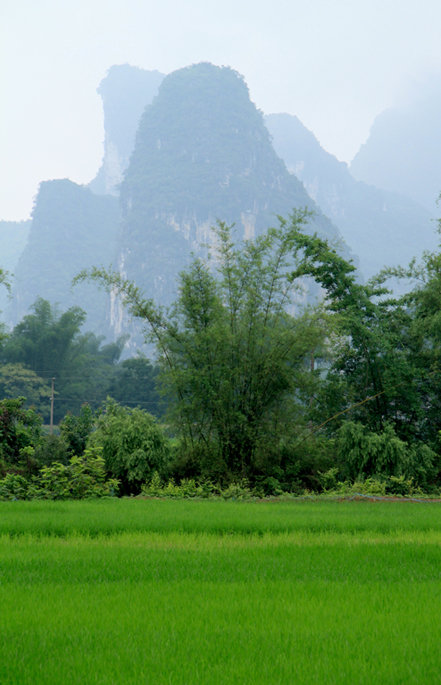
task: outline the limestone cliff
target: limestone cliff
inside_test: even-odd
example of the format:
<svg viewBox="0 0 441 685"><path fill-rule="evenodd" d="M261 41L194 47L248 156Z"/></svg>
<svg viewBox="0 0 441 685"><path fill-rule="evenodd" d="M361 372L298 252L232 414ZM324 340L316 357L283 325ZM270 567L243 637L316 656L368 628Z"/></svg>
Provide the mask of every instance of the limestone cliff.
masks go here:
<svg viewBox="0 0 441 685"><path fill-rule="evenodd" d="M309 207L317 213L309 227L334 241L342 241L338 231L307 194L301 182L288 172L283 162L275 153L261 114L250 100L247 87L242 77L232 69L203 63L174 72L164 79L154 100L146 109L141 119L132 156L121 187L122 228L117 262L128 276L141 286L146 295L166 304L171 302L176 292L176 277L189 260L191 252L203 253L202 244L211 241L210 227L219 219L236 224L237 238L250 238L272 225L277 225L277 215L288 216L294 207Z"/></svg>
<svg viewBox="0 0 441 685"><path fill-rule="evenodd" d="M122 180L124 172L128 165L134 142L136 132L140 118L145 108L152 100L156 94L164 75L157 71L148 71L125 64L112 66L105 77L101 82L97 90L102 98L105 136L104 143L104 154L101 168L89 186L95 193L118 195L118 187Z"/></svg>

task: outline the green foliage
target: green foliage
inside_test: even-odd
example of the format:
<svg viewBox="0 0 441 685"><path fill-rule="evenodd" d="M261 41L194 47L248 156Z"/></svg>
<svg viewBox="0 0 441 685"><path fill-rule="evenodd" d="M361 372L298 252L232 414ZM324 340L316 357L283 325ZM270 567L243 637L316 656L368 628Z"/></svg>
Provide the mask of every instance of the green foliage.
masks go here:
<svg viewBox="0 0 441 685"><path fill-rule="evenodd" d="M142 492L143 496L169 499L178 498L176 499L196 498L202 499L215 497L225 499L243 499L262 498L270 496L286 495L277 479L271 477L260 479L257 485L252 487L248 480L244 479L233 481L224 486L207 479L181 478L178 483L174 479L162 480L158 472L154 472L153 477L142 486Z"/></svg>
<svg viewBox="0 0 441 685"><path fill-rule="evenodd" d="M337 451L343 474L352 480L377 474L392 475L400 475L406 466L408 455L407 445L397 437L392 427L388 425L382 433L374 433L369 431L360 423L346 421L339 430L338 434Z"/></svg>
<svg viewBox="0 0 441 685"><path fill-rule="evenodd" d="M317 492L321 489L319 474L326 471L335 464L335 441L332 437L318 433L311 433L311 426L296 426L296 432L283 446L280 453L281 457L279 465L280 472L278 478L280 486L283 490L300 494L305 490Z"/></svg>
<svg viewBox="0 0 441 685"><path fill-rule="evenodd" d="M158 472L154 472L153 477L143 485L141 490L142 496L169 499L189 499L196 498L203 499L215 497L227 500L248 500L260 495L251 488L249 482L244 479L240 481L229 483L225 488L207 479L202 480L198 482L194 479L182 478L178 484L173 480L163 482Z"/></svg>
<svg viewBox="0 0 441 685"><path fill-rule="evenodd" d="M41 439L41 418L31 409L24 409L25 398L20 398L0 400L0 475L10 471L18 473L31 473L35 468L36 464L33 457L35 448Z"/></svg>
<svg viewBox="0 0 441 685"><path fill-rule="evenodd" d="M236 247L233 242L231 227L221 222L215 231L218 250L215 274L208 265L197 259L181 276L179 296L169 318L149 300L145 300L136 286L119 275L98 270L81 274L80 278L91 277L122 295L131 313L149 324L151 339L157 344L161 366L161 379L171 405L170 420L182 438L184 453L197 456L200 473L208 477L225 479L249 477L265 459L266 444L279 441L277 435L283 422L301 421L304 410L304 397L309 394L317 378L306 361L314 350L322 345L325 331L317 323L323 316L320 311L293 317L288 312L296 286L288 281L288 266L293 264L291 255L297 234L306 219L306 212L294 213L289 223L282 220L279 229L270 229L265 235Z"/></svg>
<svg viewBox="0 0 441 685"><path fill-rule="evenodd" d="M177 484L172 479L164 483L156 470L150 479L142 485L141 492L143 496L170 499L180 499L205 498L209 497L219 492L218 488L208 480L198 483L193 479L188 479L184 478Z"/></svg>
<svg viewBox="0 0 441 685"><path fill-rule="evenodd" d="M390 476L386 481L385 485L385 489L387 494L403 496L412 495L417 493L421 495L421 490L416 488L415 487L412 478L406 479L404 475L399 476Z"/></svg>
<svg viewBox="0 0 441 685"><path fill-rule="evenodd" d="M70 454L76 456L80 456L85 450L88 438L92 431L95 419L95 415L89 404L83 404L77 417L69 412L60 423L60 432Z"/></svg>
<svg viewBox="0 0 441 685"><path fill-rule="evenodd" d="M162 412L161 402L157 386L158 373L159 369L155 366L146 357L138 356L133 358L125 360L116 366L113 377L108 388L108 394L120 404L131 407L137 406L158 417Z"/></svg>
<svg viewBox="0 0 441 685"><path fill-rule="evenodd" d="M87 400L97 408L105 398L126 338L122 337L115 343L102 346L102 338L90 333L81 334L80 330L85 318L85 312L77 307L73 307L61 314L46 301L40 298L35 303L31 314L26 315L7 338L0 353L0 359L4 364L3 369L0 373L0 385L7 396L13 395L22 389L22 395L40 411L48 423L49 419L49 386L51 379L55 377L55 393L54 418L56 424L68 410L78 414L83 403Z"/></svg>
<svg viewBox="0 0 441 685"><path fill-rule="evenodd" d="M118 274L94 269L87 275L120 294L131 314L145 322L158 349L162 383L170 401L169 421L180 440L180 450L170 465L169 475L179 479L205 477L224 485L247 477L253 486L271 491L307 488L313 491L332 486L320 480L338 460L338 478L351 483L386 478L390 491L409 490L408 481L429 492L440 480L441 380L441 255L426 255L421 267L386 271L365 285L357 282L355 268L323 239L303 232L307 212L299 212L255 240L235 246L230 226L220 222L215 232L217 253L213 265L196 260L181 275L179 296L168 314L144 297L138 287ZM295 295L305 279L313 279L326 295L321 307L291 315ZM394 299L383 284L392 275L418 278L418 285L406 295Z"/></svg>
<svg viewBox="0 0 441 685"><path fill-rule="evenodd" d="M54 462L60 462L64 464L68 463L69 459L72 455L69 450L68 444L62 435L57 434L43 433L33 455L39 468L52 464Z"/></svg>
<svg viewBox="0 0 441 685"><path fill-rule="evenodd" d="M69 358L73 341L78 334L85 317L84 312L75 306L59 316L51 306L49 302L39 298L32 307L33 313L26 315L20 323L15 326L3 350L4 359L12 363L21 363L31 369L42 378L59 377Z"/></svg>
<svg viewBox="0 0 441 685"><path fill-rule="evenodd" d="M363 285L357 282L355 268L322 239L299 232L296 237L295 253L300 256L298 267L291 273L291 278L311 277L324 289L326 296L325 304L333 322L332 329L336 335L330 368L318 394L319 412L311 415L320 423L324 408L329 417L340 412L350 405L356 405L350 417L364 421L373 431L382 431L386 423L396 416L397 389L410 372L409 364L400 347L400 329L406 314L398 303L384 298L388 291L377 285ZM359 403L371 396L371 402Z"/></svg>
<svg viewBox="0 0 441 685"><path fill-rule="evenodd" d="M428 446L420 442L416 442L409 446L408 454L408 458L405 471L405 477L410 479L425 491L429 492L438 487L441 468L441 458L439 454Z"/></svg>
<svg viewBox="0 0 441 685"><path fill-rule="evenodd" d="M70 459L68 464L57 462L42 467L37 475L29 479L17 473L7 473L5 477L0 480L0 500L37 499L81 499L94 497L115 496L119 488L119 481L115 479L106 480L106 474L104 461L99 451L95 449L86 449L83 455L79 457L75 456Z"/></svg>
<svg viewBox="0 0 441 685"><path fill-rule="evenodd" d="M0 397L9 398L26 397L26 406L31 406L41 415L46 415L50 405L51 390L48 384L33 371L25 366L21 363L8 363L0 366Z"/></svg>
<svg viewBox="0 0 441 685"><path fill-rule="evenodd" d="M412 478L407 478L403 475L397 476L378 476L368 477L362 480L349 481L351 480L341 481L337 480L338 469L330 469L329 471L318 475L326 495L342 496L351 495L355 496L362 495L375 497L398 496L421 496L423 492L420 487L416 486Z"/></svg>
<svg viewBox="0 0 441 685"><path fill-rule="evenodd" d="M324 472L318 472L318 479L322 488L325 492L334 490L337 487L338 479L339 468L334 466Z"/></svg>
<svg viewBox="0 0 441 685"><path fill-rule="evenodd" d="M419 444L410 446L398 438L392 426L388 424L381 433L372 433L363 424L346 421L338 431L337 450L341 474L352 482L372 476L411 479L417 485L426 486L436 477L440 459L438 455L426 445Z"/></svg>
<svg viewBox="0 0 441 685"><path fill-rule="evenodd" d="M118 491L119 483L117 479L106 480L105 462L98 449L88 448L81 457L75 456L70 459L68 466L57 462L41 468L38 479L38 497L46 499L81 499L91 497L114 496Z"/></svg>
<svg viewBox="0 0 441 685"><path fill-rule="evenodd" d="M345 421L349 409L351 420L360 422L371 431L380 435L391 426L400 440L410 445L424 444L434 451L438 449L438 432L441 427L440 379L439 368L441 345L440 307L441 257L435 254L426 255L420 268L413 263L408 269L388 269L366 285L357 283L353 266L349 264L322 239L298 233L295 252L301 256L297 269L292 274L293 279L305 274L315 279L327 293L326 307L334 323L333 329L336 334L330 368L316 396L317 400L311 408L311 417L315 423L326 425L329 435ZM414 288L400 298L393 298L383 285L390 276L413 279ZM390 455L385 460L396 458ZM332 425L327 425L332 418Z"/></svg>
<svg viewBox="0 0 441 685"><path fill-rule="evenodd" d="M242 479L241 481L235 482L230 483L226 488L221 491L221 497L226 500L248 500L255 497L255 493L252 492L246 479Z"/></svg>
<svg viewBox="0 0 441 685"><path fill-rule="evenodd" d="M14 473L7 473L0 481L0 501L17 500L25 500L30 499L30 492L32 489L30 481L20 474Z"/></svg>
<svg viewBox="0 0 441 685"><path fill-rule="evenodd" d="M139 492L142 484L156 471L162 472L166 465L169 452L169 445L163 430L152 415L138 408L131 409L123 407L109 399L106 404L103 412L98 418L95 424L95 429L88 439L88 447L96 447L101 448L107 472L121 481L122 492L126 494Z"/></svg>

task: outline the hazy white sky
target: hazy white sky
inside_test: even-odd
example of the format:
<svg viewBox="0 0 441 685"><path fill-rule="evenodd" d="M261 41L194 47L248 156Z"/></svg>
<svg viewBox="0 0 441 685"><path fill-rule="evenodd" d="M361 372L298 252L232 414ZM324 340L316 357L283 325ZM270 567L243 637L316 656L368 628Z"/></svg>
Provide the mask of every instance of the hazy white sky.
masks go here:
<svg viewBox="0 0 441 685"><path fill-rule="evenodd" d="M16 220L28 218L40 180L67 177L79 183L88 183L96 173L102 157L103 128L101 104L96 88L110 66L125 63L166 73L195 62L204 61L231 66L244 75L254 102L266 113L285 111L297 115L315 134L325 148L341 159L349 162L367 136L375 115L396 101L405 89L428 72L441 71L441 0L232 0L0 0L0 75L1 97L0 122L0 219Z"/></svg>

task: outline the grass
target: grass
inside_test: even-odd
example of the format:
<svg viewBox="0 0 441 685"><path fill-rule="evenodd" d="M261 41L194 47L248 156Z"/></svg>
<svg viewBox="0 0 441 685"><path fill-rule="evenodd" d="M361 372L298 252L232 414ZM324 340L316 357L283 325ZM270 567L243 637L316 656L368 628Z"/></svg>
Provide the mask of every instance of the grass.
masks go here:
<svg viewBox="0 0 441 685"><path fill-rule="evenodd" d="M438 683L441 634L441 505L416 503L314 502L259 503L111 500L82 502L17 502L0 504L0 678L2 684L53 683L151 684L234 683Z"/></svg>

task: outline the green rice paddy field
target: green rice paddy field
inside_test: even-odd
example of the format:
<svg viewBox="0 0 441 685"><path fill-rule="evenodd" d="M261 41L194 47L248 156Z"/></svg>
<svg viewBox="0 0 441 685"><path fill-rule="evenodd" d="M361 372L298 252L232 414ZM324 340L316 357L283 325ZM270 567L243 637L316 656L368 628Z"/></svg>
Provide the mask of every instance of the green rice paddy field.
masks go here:
<svg viewBox="0 0 441 685"><path fill-rule="evenodd" d="M439 683L441 679L441 504L400 502L250 502L125 500L101 500L81 502L0 502L0 684L121 684L290 683Z"/></svg>

